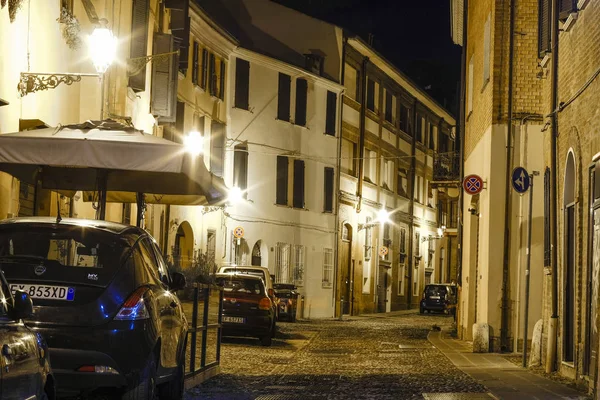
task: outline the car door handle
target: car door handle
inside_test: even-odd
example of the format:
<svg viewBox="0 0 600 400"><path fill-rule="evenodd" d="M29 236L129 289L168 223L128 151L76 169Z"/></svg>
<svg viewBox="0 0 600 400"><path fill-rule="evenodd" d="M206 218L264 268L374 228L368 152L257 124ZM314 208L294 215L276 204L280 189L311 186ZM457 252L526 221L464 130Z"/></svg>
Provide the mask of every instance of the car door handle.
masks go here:
<svg viewBox="0 0 600 400"><path fill-rule="evenodd" d="M11 357L13 354L12 349L6 344L4 344L2 348L2 355L6 357Z"/></svg>

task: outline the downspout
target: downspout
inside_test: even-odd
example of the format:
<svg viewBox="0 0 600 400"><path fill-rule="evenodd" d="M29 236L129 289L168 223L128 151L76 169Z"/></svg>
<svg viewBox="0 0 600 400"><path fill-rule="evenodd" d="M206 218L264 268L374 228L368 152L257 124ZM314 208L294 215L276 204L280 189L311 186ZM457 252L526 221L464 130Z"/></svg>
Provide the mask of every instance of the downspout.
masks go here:
<svg viewBox="0 0 600 400"><path fill-rule="evenodd" d="M467 49L468 9L468 0L464 0L463 11L463 37L461 61L461 86L459 112L459 122L456 136L459 142L459 200L457 217L458 221L457 228L458 243L457 248L457 284L462 288L462 254L463 232L463 218L462 218L464 203L464 194L462 188L462 183L464 179L464 145L466 133L466 117L465 113L466 105L466 71Z"/></svg>
<svg viewBox="0 0 600 400"><path fill-rule="evenodd" d="M369 57L365 57L362 64L360 94L361 102L359 136L359 165L358 178L357 195L358 199L356 208L356 212L360 213L362 205L362 196L364 173L364 156L365 134L366 115L367 83L367 69L369 61Z"/></svg>
<svg viewBox="0 0 600 400"><path fill-rule="evenodd" d="M501 351L508 351L509 307L509 287L508 283L509 277L510 247L510 220L511 204L510 206L511 194L510 186L512 160L513 112L513 63L514 41L515 9L515 0L510 0L509 54L508 77L508 126L506 151L505 190L504 221L504 246L503 261L502 294L501 323L500 333Z"/></svg>
<svg viewBox="0 0 600 400"><path fill-rule="evenodd" d="M335 232L334 261L335 268L334 272L332 297L334 316L335 317L337 285L337 281L340 267L338 264L339 260L339 232L341 228L339 225L340 221L339 215L340 209L340 200L341 192L340 188L341 176L341 152L343 136L343 108L345 94L342 91L339 102L340 106L339 107L338 140L335 192L337 195L335 201L336 201L335 214ZM341 77L340 82L343 87L345 83L345 64L347 40L346 36L344 33L342 48L342 52ZM340 308L340 315L342 315L343 310Z"/></svg>
<svg viewBox="0 0 600 400"><path fill-rule="evenodd" d="M551 32L552 70L551 93L551 164L550 168L551 172L551 236L551 277L552 281L551 288L552 297L551 300L551 315L549 327L546 364L546 372L549 373L555 370L557 351L558 296L558 286L557 243L558 239L557 226L557 221L558 217L557 210L558 197L557 190L557 157L558 117L557 113L558 103L558 77L559 55L559 30L558 15L559 7L558 0L553 0L551 15L552 19Z"/></svg>
<svg viewBox="0 0 600 400"><path fill-rule="evenodd" d="M412 126L411 158L410 177L410 183L409 214L409 219L410 223L409 228L409 260L408 264L409 272L409 285L408 294L407 309L410 309L412 304L413 290L413 282L415 278L414 265L414 200L415 192L416 170L416 148L417 110L418 100L415 98L413 107Z"/></svg>

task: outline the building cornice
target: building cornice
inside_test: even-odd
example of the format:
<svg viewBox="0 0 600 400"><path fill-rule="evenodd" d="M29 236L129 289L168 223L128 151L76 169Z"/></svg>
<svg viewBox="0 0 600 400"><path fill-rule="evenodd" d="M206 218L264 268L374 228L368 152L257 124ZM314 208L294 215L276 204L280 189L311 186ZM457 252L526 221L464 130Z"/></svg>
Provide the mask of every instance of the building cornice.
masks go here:
<svg viewBox="0 0 600 400"><path fill-rule="evenodd" d="M191 23L190 27L192 35L200 40L220 56L224 58L228 58L234 50L238 47L239 43L237 39L220 27L199 7L195 3L191 2L190 5L190 11Z"/></svg>

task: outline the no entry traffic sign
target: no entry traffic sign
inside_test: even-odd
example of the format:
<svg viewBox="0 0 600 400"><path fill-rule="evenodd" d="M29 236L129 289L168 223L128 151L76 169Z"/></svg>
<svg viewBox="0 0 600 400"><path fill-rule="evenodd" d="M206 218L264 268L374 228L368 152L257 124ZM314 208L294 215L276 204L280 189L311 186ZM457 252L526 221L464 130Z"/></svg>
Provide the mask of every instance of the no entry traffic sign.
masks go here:
<svg viewBox="0 0 600 400"><path fill-rule="evenodd" d="M471 175L466 176L463 182L463 187L464 191L468 194L475 195L479 193L483 190L483 181L481 177L472 173Z"/></svg>

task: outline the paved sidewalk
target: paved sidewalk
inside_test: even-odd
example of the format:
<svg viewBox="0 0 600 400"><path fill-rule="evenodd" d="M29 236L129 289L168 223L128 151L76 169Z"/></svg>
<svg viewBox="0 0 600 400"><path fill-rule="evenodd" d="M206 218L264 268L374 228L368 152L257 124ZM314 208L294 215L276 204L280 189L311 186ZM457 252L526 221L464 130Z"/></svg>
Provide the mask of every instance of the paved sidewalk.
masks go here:
<svg viewBox="0 0 600 400"><path fill-rule="evenodd" d="M502 355L495 353L473 353L471 345L463 341L447 338L440 332L431 332L428 337L429 341L447 357L458 368L488 388L498 399L507 400L521 400L538 399L542 400L563 399L590 399L581 393L562 384L540 376L519 367L507 360Z"/></svg>

